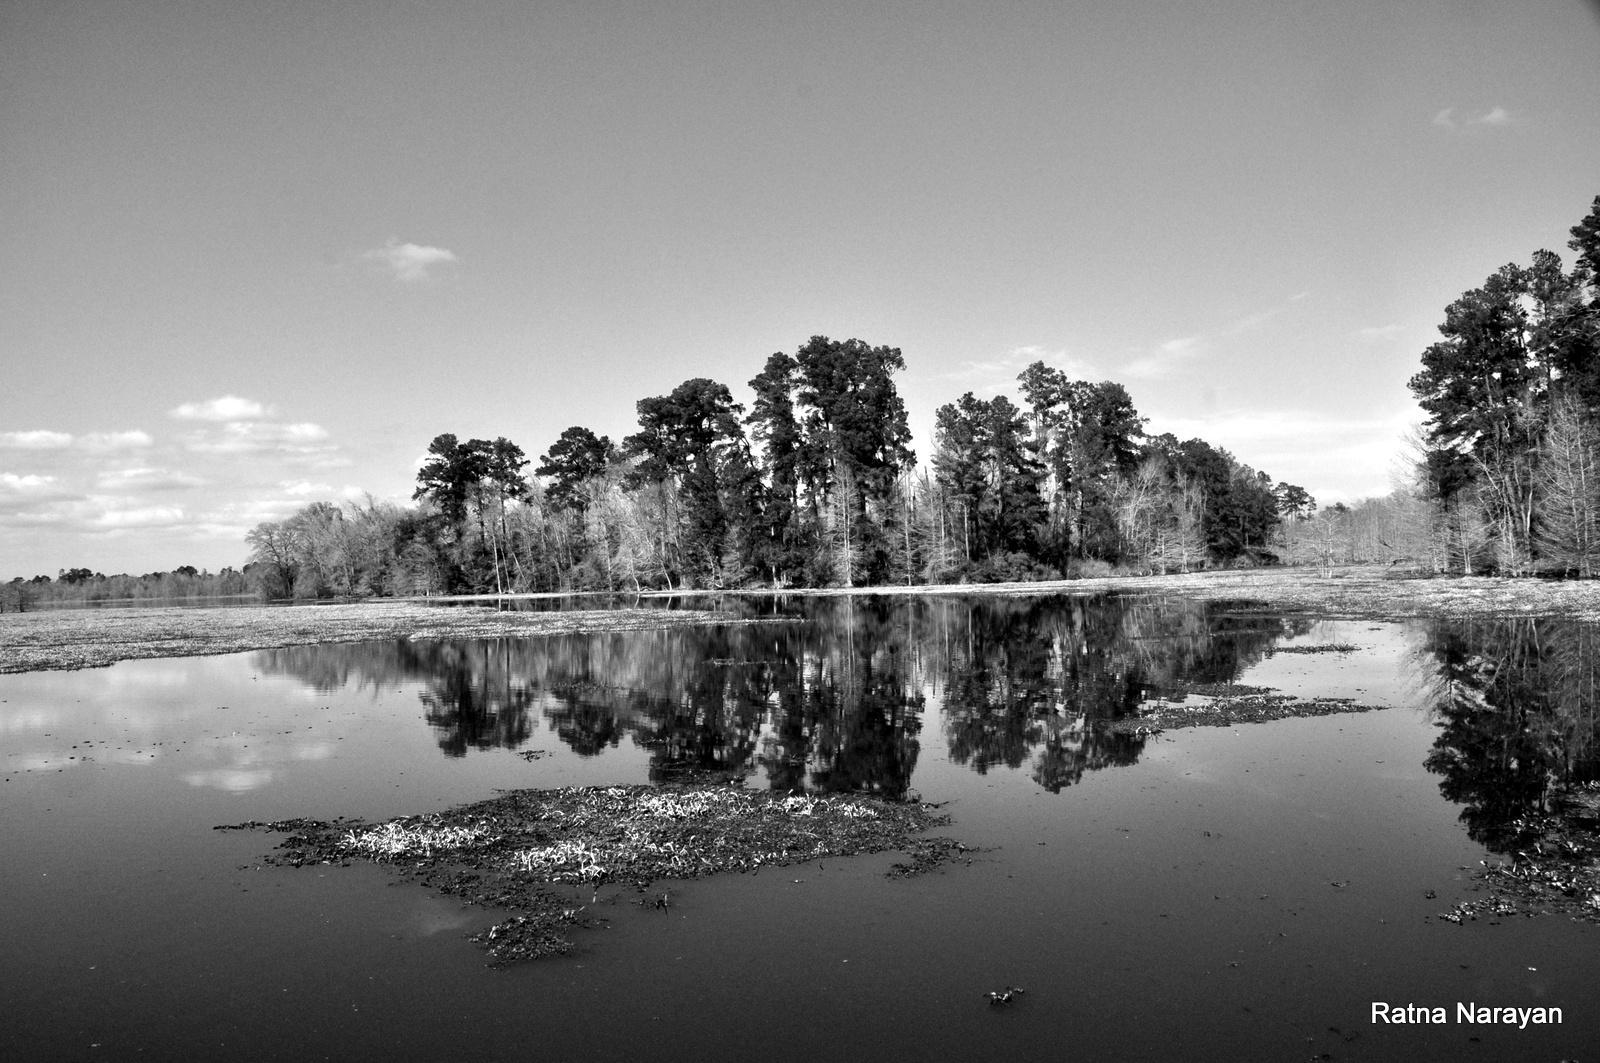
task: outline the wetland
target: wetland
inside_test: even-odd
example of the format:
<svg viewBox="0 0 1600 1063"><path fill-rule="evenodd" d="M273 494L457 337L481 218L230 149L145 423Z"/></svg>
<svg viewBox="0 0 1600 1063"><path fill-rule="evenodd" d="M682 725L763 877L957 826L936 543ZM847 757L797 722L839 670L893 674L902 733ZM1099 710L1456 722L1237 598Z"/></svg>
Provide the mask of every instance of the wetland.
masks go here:
<svg viewBox="0 0 1600 1063"><path fill-rule="evenodd" d="M1600 1038L1590 995L1600 969L1596 880L1595 630L1584 620L1482 608L1471 615L1320 615L1256 598L1016 594L705 597L670 620L574 630L377 631L372 637L0 676L0 785L8 963L0 980L8 1058L438 1058L811 1058L823 1053L880 1057L1478 1059L1571 1057ZM1523 1029L1373 1025L1372 1002L1396 999L1564 1008L1562 1025ZM531 624L492 610L453 609L450 624ZM879 837L852 840L848 826L882 818ZM589 815L587 836L563 831Z"/></svg>

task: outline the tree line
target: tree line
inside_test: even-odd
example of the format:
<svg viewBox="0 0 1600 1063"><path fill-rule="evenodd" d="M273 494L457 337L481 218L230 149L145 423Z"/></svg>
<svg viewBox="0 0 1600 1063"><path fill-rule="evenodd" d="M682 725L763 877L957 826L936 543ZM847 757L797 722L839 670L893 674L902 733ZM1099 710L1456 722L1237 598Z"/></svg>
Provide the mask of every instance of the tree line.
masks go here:
<svg viewBox="0 0 1600 1063"><path fill-rule="evenodd" d="M638 430L617 442L581 425L568 426L535 461L509 439L433 438L410 505L313 502L286 520L260 523L246 535L250 561L240 572L155 574L94 580L39 577L0 585L0 608L38 601L192 594L254 592L269 598L447 593L897 585L1187 571L1215 565L1403 561L1427 572L1600 573L1600 196L1587 216L1571 230L1572 267L1546 249L1501 269L1451 303L1409 386L1426 412L1413 479L1385 497L1321 509L1301 486L1276 481L1203 440L1149 435L1127 391L1119 383L1081 381L1038 361L1017 377L1020 400L965 394L937 409L932 460L919 469L895 375L906 368L900 349L816 335L793 353L773 353L748 384L755 399L747 410L721 382L699 377L636 404Z"/></svg>
<svg viewBox="0 0 1600 1063"><path fill-rule="evenodd" d="M391 594L885 585L1048 578L1117 571L1177 572L1220 563L1267 563L1277 560L1283 521L1304 518L1316 505L1303 488L1273 480L1200 439L1151 436L1121 384L1077 381L1039 361L1018 377L1026 405L967 394L937 410L933 461L919 471L895 375L906 367L900 349L816 335L793 353L775 352L748 383L755 399L748 409L720 382L698 377L636 403L638 430L617 442L582 425L569 426L535 461L513 441L435 436L418 475L413 506L312 504L285 521L261 523L248 533L251 577L267 597Z"/></svg>
<svg viewBox="0 0 1600 1063"><path fill-rule="evenodd" d="M137 575L122 573L109 576L83 567L59 570L56 578L41 574L30 578L16 577L0 586L0 612L11 611L20 612L51 605L85 605L114 602L138 601L211 600L230 597L255 597L259 592L259 581L252 577L249 566L243 571L227 567L215 573L182 565L168 572L154 572Z"/></svg>

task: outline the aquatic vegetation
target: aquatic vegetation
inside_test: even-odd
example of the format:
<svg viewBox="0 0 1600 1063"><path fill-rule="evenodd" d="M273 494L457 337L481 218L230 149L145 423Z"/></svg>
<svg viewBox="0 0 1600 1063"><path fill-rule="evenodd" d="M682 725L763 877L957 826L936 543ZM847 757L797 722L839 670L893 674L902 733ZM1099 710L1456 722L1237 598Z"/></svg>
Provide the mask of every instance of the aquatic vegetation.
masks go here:
<svg viewBox="0 0 1600 1063"><path fill-rule="evenodd" d="M395 820L372 828L347 830L340 843L347 851L377 860L393 860L404 857L431 857L437 852L457 850L476 844L481 844L490 838L491 832L487 826L453 825L427 825L427 821Z"/></svg>
<svg viewBox="0 0 1600 1063"><path fill-rule="evenodd" d="M1199 726L1230 726L1291 718L1319 716L1380 710L1383 706L1361 704L1350 698L1336 697L1298 698L1281 694L1264 692L1264 688L1240 687L1240 695L1219 694L1202 696L1198 701L1183 697L1160 699L1141 706L1136 714L1102 724L1105 731L1141 736L1158 734L1165 730Z"/></svg>
<svg viewBox="0 0 1600 1063"><path fill-rule="evenodd" d="M1025 993L1023 988L1008 985L1002 991L989 991L986 996L991 1006L1004 1006L1013 1003L1016 997Z"/></svg>
<svg viewBox="0 0 1600 1063"><path fill-rule="evenodd" d="M379 824L306 820L238 825L284 831L289 835L269 862L287 866L369 859L420 879L424 884L472 903L512 909L517 914L476 937L497 963L563 953L572 947L562 928L585 925L584 909L558 889L587 886L591 905L606 884L629 886L643 893L658 879L687 879L728 872L747 872L819 858L901 849L909 858L890 869L890 877L905 877L931 870L974 851L949 839L921 837L924 832L949 820L929 804L890 801L859 794L784 794L723 785L575 787L509 791L487 801L423 816L402 817Z"/></svg>

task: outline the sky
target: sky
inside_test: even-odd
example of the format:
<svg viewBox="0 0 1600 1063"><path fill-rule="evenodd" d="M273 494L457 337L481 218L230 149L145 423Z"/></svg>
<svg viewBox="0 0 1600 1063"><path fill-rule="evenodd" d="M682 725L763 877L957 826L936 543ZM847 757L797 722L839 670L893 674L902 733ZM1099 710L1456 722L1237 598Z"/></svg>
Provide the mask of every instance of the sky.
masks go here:
<svg viewBox="0 0 1600 1063"><path fill-rule="evenodd" d="M637 429L635 403L698 376L725 382L742 403L767 357L821 335L900 348L908 367L897 379L925 463L937 407L964 394L1017 396L1016 375L1034 361L1126 386L1151 431L1201 438L1327 504L1387 494L1419 412L1406 385L1451 301L1503 265L1564 244L1600 190L1600 5L1593 0L1318 0L907 2L509 0L173 2L162 0L0 0L0 579L84 567L110 574L243 565L247 530L315 501L409 500L420 458L435 435L512 439L535 461L572 424L620 438Z"/></svg>

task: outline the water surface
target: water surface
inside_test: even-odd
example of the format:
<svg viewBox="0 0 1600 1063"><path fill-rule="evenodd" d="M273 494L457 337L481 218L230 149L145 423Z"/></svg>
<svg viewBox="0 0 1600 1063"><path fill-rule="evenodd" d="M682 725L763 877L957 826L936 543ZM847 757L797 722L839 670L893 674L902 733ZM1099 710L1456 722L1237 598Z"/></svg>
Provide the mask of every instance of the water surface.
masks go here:
<svg viewBox="0 0 1600 1063"><path fill-rule="evenodd" d="M1540 620L1443 626L1289 619L1250 606L1056 596L1018 599L871 598L723 604L732 613L791 616L792 622L527 639L372 643L121 664L94 671L0 676L0 944L4 1058L441 1059L1229 1059L1558 1059L1600 1042L1591 996L1600 971L1596 930L1561 920L1438 921L1556 775L1595 778L1592 630ZM367 868L263 869L272 835L212 831L214 824L298 816L384 818L482 799L498 788L673 781L712 772L781 790L851 790L948 803L953 835L984 849L969 866L905 882L883 878L891 854L677 884L669 912L643 911L626 890L606 890L595 909L611 926L581 935L575 956L495 972L463 937L494 919ZM1135 737L1103 726L1155 700L1231 684L1266 686L1299 697L1346 697L1375 711ZM1564 1026L1530 1030L1372 1026L1371 1001L1564 1007ZM989 1008L982 994L1012 983L1029 991L1009 1008Z"/></svg>

